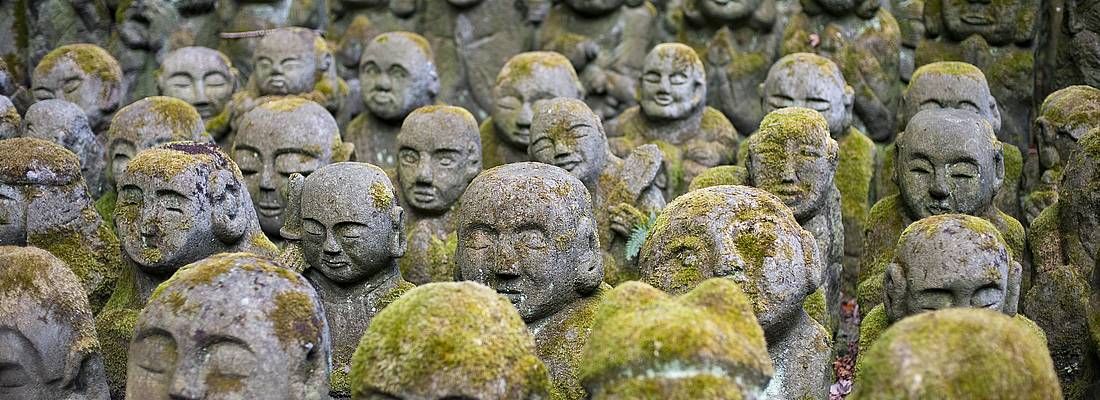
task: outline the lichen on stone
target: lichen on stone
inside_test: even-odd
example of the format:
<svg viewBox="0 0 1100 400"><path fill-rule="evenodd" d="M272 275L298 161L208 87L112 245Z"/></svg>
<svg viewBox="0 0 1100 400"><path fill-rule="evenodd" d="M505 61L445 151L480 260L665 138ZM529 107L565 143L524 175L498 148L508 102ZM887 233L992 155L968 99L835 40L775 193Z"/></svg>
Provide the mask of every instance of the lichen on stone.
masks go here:
<svg viewBox="0 0 1100 400"><path fill-rule="evenodd" d="M34 71L34 75L45 75L63 60L71 60L84 72L97 77L105 82L121 84L122 71L117 61L107 51L100 47L92 44L72 44L59 47L51 51L40 60Z"/></svg>

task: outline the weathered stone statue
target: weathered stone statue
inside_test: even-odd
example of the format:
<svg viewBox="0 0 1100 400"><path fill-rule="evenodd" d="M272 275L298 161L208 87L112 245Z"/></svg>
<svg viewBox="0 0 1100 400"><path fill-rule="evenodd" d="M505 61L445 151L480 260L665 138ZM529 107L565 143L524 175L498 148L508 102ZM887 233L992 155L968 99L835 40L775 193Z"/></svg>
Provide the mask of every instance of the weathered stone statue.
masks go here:
<svg viewBox="0 0 1100 400"><path fill-rule="evenodd" d="M646 57L641 76L639 105L626 110L615 120L607 124L612 150L617 156L626 157L635 147L648 143L656 144L662 151L664 162L662 177L665 198L670 200L686 192L689 184L703 169L733 162L738 146L738 134L726 117L716 109L706 106L707 81L702 61L691 47L677 43L664 43L656 46Z"/></svg>
<svg viewBox="0 0 1100 400"><path fill-rule="evenodd" d="M102 141L112 115L120 105L125 96L122 70L116 60L106 51L98 46L87 44L74 44L59 47L49 52L35 67L32 80L32 89L35 100L63 99L81 107L87 115L89 124Z"/></svg>
<svg viewBox="0 0 1100 400"><path fill-rule="evenodd" d="M33 247L0 246L0 282L5 282L0 292L0 356L5 362L3 395L15 399L50 399L73 398L107 400L109 396L99 344L95 334L93 315L78 277L59 259L47 252Z"/></svg>
<svg viewBox="0 0 1100 400"><path fill-rule="evenodd" d="M85 182L80 174L81 166L78 157L56 143L34 138L16 138L0 141L0 235L0 245L30 245L49 251L67 264L80 280L93 312L97 312L104 306L121 273L118 240L96 212Z"/></svg>
<svg viewBox="0 0 1100 400"><path fill-rule="evenodd" d="M637 97L637 81L640 77L647 52L656 38L655 25L658 21L655 7L645 2L638 5L629 5L623 0L598 1L582 0L566 0L554 5L540 27L536 47L542 50L558 52L566 56L578 73L588 95L586 100L594 111L604 119L609 121L624 110L635 105Z"/></svg>
<svg viewBox="0 0 1100 400"><path fill-rule="evenodd" d="M1039 105L1046 96L1060 89L1073 85L1087 85L1100 88L1100 11L1093 0L1053 0L1041 2L1043 9L1039 15L1047 17L1038 20L1039 30L1036 46L1035 64L1036 88L1033 99L1035 105Z"/></svg>
<svg viewBox="0 0 1100 400"><path fill-rule="evenodd" d="M800 52L812 52L829 58L839 66L845 79L854 89L854 106L849 109L858 126L865 127L867 134L879 142L891 142L896 132L895 113L900 95L900 70L899 65L902 40L898 23L889 11L880 7L880 0L854 0L842 1L820 0L801 0L802 11L791 18L785 29L782 50L784 54Z"/></svg>
<svg viewBox="0 0 1100 400"><path fill-rule="evenodd" d="M282 233L285 239L300 247L300 251L289 246L282 256L288 266L305 265L304 275L317 290L326 311L329 326L333 334L333 366L331 386L332 394L346 396L350 389L349 376L352 356L360 338L376 314L414 286L401 278L397 260L406 252L404 209L397 204L396 192L389 179L381 169L369 164L341 162L321 167L300 182L295 177L288 188L288 209L297 207L297 214L289 212Z"/></svg>
<svg viewBox="0 0 1100 400"><path fill-rule="evenodd" d="M20 136L22 119L18 110L8 97L0 95L0 140L13 138Z"/></svg>
<svg viewBox="0 0 1100 400"><path fill-rule="evenodd" d="M420 21L416 11L422 11L424 0L337 0L329 2L329 11L330 19L327 29L326 37L335 42L343 42L347 36L355 36L365 42L371 39L378 34L396 31L418 31ZM350 64L345 64L353 70L357 69L359 54L355 54ZM369 37L360 37L358 33L366 30L371 32ZM363 49L360 43L359 52Z"/></svg>
<svg viewBox="0 0 1100 400"><path fill-rule="evenodd" d="M639 261L644 282L673 294L685 293L709 278L724 277L740 284L752 302L755 314L768 344L768 351L776 371L764 394L764 398L801 399L806 398L823 399L827 397L831 366L829 333L803 309L804 300L820 286L824 267L813 235L799 226L794 216L779 198L760 189L741 186L716 186L689 192L670 203L661 214L642 248Z"/></svg>
<svg viewBox="0 0 1100 400"><path fill-rule="evenodd" d="M1020 149L1028 149L1028 133L1032 120L1032 98L1034 87L1034 42L1040 0L1021 0L997 2L973 2L961 0L925 0L923 13L926 38L918 44L915 57L917 66L939 61L964 61L975 65L988 73L991 91L1004 111L1004 128L996 130L999 139Z"/></svg>
<svg viewBox="0 0 1100 400"><path fill-rule="evenodd" d="M242 117L232 148L232 158L241 170L261 226L266 236L281 243L280 230L283 226L287 197L287 182L292 173L307 176L322 166L335 162L348 161L353 150L352 145L341 142L339 130L333 117L320 104L298 97L287 97L266 102L254 108Z"/></svg>
<svg viewBox="0 0 1100 400"><path fill-rule="evenodd" d="M525 52L512 57L501 69L492 90L493 103L490 111L491 117L483 122L480 128L484 167L489 168L505 164L529 160L527 149L530 142L530 128L534 113L534 104L538 101L562 97L584 99L584 90L569 60L560 54L551 52Z"/></svg>
<svg viewBox="0 0 1100 400"><path fill-rule="evenodd" d="M99 0L43 0L43 1L22 2L26 13L24 19L28 35L26 44L27 48L29 65L36 65L49 53L60 47L77 43L105 44L111 30L112 16ZM7 2L6 6L14 7L14 2Z"/></svg>
<svg viewBox="0 0 1100 400"><path fill-rule="evenodd" d="M529 151L531 160L560 167L581 181L587 189L592 201L601 247L603 251L605 281L613 284L638 278L635 256L627 254L627 243L635 226L646 224L651 215L655 216L665 204L657 176L662 166L661 154L656 146L650 145L634 149L625 160L612 154L599 117L581 99L557 98L538 102L531 128Z"/></svg>
<svg viewBox="0 0 1100 400"><path fill-rule="evenodd" d="M886 331L864 357L864 365L857 377L852 398L858 400L940 398L1014 398L1059 399L1062 395L1049 354L1044 343L1027 324L996 311L964 308L928 312L902 320Z"/></svg>
<svg viewBox="0 0 1100 400"><path fill-rule="evenodd" d="M1064 88L1053 93L1043 101L1034 125L1034 141L1038 149L1039 176L1031 184L1030 192L1023 198L1021 206L1024 215L1030 225L1045 208L1057 202L1058 185L1065 163L1079 147L1077 142L1092 128L1100 125L1100 90L1089 86L1078 85Z"/></svg>
<svg viewBox="0 0 1100 400"><path fill-rule="evenodd" d="M262 232L241 174L236 165L212 143L175 142L138 153L117 179L118 199L115 211L115 220L124 259L130 267L122 275L106 307L97 317L97 331L106 351L108 378L113 392L121 392L126 374L126 346L133 334L136 315L145 305L155 288L183 266L218 253L249 252L268 257L275 257L277 249ZM234 305L239 299L232 290L233 296Z"/></svg>
<svg viewBox="0 0 1100 400"><path fill-rule="evenodd" d="M301 276L265 258L245 253L232 253L213 256L182 267L172 278L160 285L136 319L133 338L129 345L126 398L217 398L224 397L284 399L327 399L330 341L324 310L317 294Z"/></svg>
<svg viewBox="0 0 1100 400"><path fill-rule="evenodd" d="M351 121L344 133L344 139L356 145L356 160L387 168L395 166L397 149L396 137L406 116L415 109L434 103L440 84L433 60L433 54L427 40L418 34L407 32L390 32L376 36L365 48L359 64L359 78L361 89L361 97L366 109Z"/></svg>
<svg viewBox="0 0 1100 400"><path fill-rule="evenodd" d="M882 302L882 275L887 266L894 258L894 249L903 230L913 222L930 216L944 214L967 214L985 219L995 226L1007 244L1013 260L1022 260L1024 252L1024 229L1018 221L1000 210L992 199L1005 180L1005 165L1001 142L996 139L993 128L986 119L973 112L950 108L935 108L919 112L911 118L905 131L899 135L896 142L897 166L894 170L894 178L901 192L879 200L871 210L864 236L864 250L859 272L860 282L858 299L861 306L868 309Z"/></svg>
<svg viewBox="0 0 1100 400"><path fill-rule="evenodd" d="M429 283L411 290L378 314L363 336L355 352L351 376L353 398L377 398L438 399L453 398L521 400L549 400L549 381L546 368L535 354L535 345L522 320L507 299L487 287L470 282Z"/></svg>
<svg viewBox="0 0 1100 400"><path fill-rule="evenodd" d="M116 13L116 21L107 48L119 62L123 72L123 88L128 103L157 94L156 75L160 60L174 47L179 47L171 41L181 42L171 35L180 26L181 18L176 2L171 0L133 0L120 3Z"/></svg>
<svg viewBox="0 0 1100 400"><path fill-rule="evenodd" d="M754 316L752 303L736 283L725 279L710 279L683 296L672 298L666 293L640 282L628 282L615 288L605 296L595 322L582 365L581 380L592 399L647 398L683 399L701 396L726 399L753 398L763 392L774 372L771 360L768 356L764 335Z"/></svg>
<svg viewBox="0 0 1100 400"><path fill-rule="evenodd" d="M226 142L229 137L229 110L226 106L232 97L238 86L238 73L225 55L215 50L203 47L186 47L168 53L164 58L157 73L157 84L161 95L178 98L195 107L205 124L207 130L224 150L228 150L232 143Z"/></svg>
<svg viewBox="0 0 1100 400"><path fill-rule="evenodd" d="M53 99L36 102L27 110L26 117L22 122L22 136L48 140L58 144L75 154L80 159L80 173L84 178L90 194L93 198L98 198L106 184L105 150L92 131L83 110L74 104L63 100Z"/></svg>
<svg viewBox="0 0 1100 400"><path fill-rule="evenodd" d="M253 53L266 31L283 27L303 27L309 29L323 29L328 22L327 11L327 1L261 0L219 0L217 12L221 19L219 50L228 55L233 64L239 69L242 81L247 81L253 71Z"/></svg>
<svg viewBox="0 0 1100 400"><path fill-rule="evenodd" d="M198 46L210 48L217 48L219 44L219 34L221 30L220 17L217 11L219 0L189 0L184 2L177 3L176 7L180 15L179 25L174 27L172 33L175 44L179 47L188 46Z"/></svg>
<svg viewBox="0 0 1100 400"><path fill-rule="evenodd" d="M583 349L602 295L610 288L602 282L604 273L596 222L589 194L582 182L561 168L539 163L522 162L504 165L485 171L472 181L459 202L457 219L458 243L456 255L458 278L486 284L512 302L535 338L536 352L549 369L555 398L584 398L584 391L577 378Z"/></svg>
<svg viewBox="0 0 1100 400"><path fill-rule="evenodd" d="M462 108L449 106L426 106L412 112L405 120L397 139L398 147L397 182L400 188L402 204L408 212L408 220L405 229L409 249L399 262L402 276L411 283L420 284L436 281L452 281L455 276L454 256L457 242L452 209L470 182L481 170L481 143L477 122L471 114Z"/></svg>

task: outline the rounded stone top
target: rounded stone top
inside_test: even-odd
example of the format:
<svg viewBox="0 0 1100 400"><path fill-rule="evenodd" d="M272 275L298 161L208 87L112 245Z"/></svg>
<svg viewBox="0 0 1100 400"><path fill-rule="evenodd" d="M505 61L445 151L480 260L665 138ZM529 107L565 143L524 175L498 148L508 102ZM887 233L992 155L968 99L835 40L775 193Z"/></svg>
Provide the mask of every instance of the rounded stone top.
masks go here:
<svg viewBox="0 0 1100 400"><path fill-rule="evenodd" d="M463 135L472 140L480 141L480 136L478 124L474 116L468 111L461 107L442 105L428 105L412 111L403 121L401 131L411 130L442 131L441 133L462 135L471 133L475 136Z"/></svg>
<svg viewBox="0 0 1100 400"><path fill-rule="evenodd" d="M914 71L911 77L909 86L911 86L924 75L929 74L943 75L966 76L982 82L987 82L985 75L979 68L971 64L965 62L949 61L942 61L926 64L921 66Z"/></svg>
<svg viewBox="0 0 1100 400"><path fill-rule="evenodd" d="M780 71L786 69L790 69L799 64L807 64L817 66L825 75L833 77L839 82L846 84L845 79L839 67L836 63L829 59L813 53L800 52L786 55L775 62L771 68L771 71Z"/></svg>
<svg viewBox="0 0 1100 400"><path fill-rule="evenodd" d="M670 203L658 217L653 230L666 229L675 220L695 220L701 218L707 220L723 220L735 222L744 222L764 218L789 218L790 222L795 220L792 213L779 198L764 190L752 187L736 185L719 185L692 191L680 196Z"/></svg>
<svg viewBox="0 0 1100 400"><path fill-rule="evenodd" d="M304 126L310 128L309 134L317 134L317 132L330 136L332 146L335 151L342 143L339 128L335 119L321 104L307 99L295 96L287 96L264 102L246 113L242 118L239 130L250 129L251 125L262 124L266 126L277 126L281 127Z"/></svg>
<svg viewBox="0 0 1100 400"><path fill-rule="evenodd" d="M151 96L137 101L119 110L112 119L108 134L109 140L122 137L138 142L143 142L150 138L143 138L131 137L137 135L146 135L169 136L171 141L207 141L211 138L206 131L201 116L195 108L183 100L165 96Z"/></svg>
<svg viewBox="0 0 1100 400"><path fill-rule="evenodd" d="M426 59L430 61L434 60L434 53L428 40L421 35L413 32L403 31L394 31L392 32L386 32L374 37L367 46L377 45L395 46L414 45ZM366 51L363 56L366 56Z"/></svg>
<svg viewBox="0 0 1100 400"><path fill-rule="evenodd" d="M974 135L984 135L990 142L993 147L997 148L1001 146L995 134L993 126L982 116L973 112L959 109L947 108L943 109L931 109L919 111L909 121L905 131L898 135L896 142L899 146L904 142L906 137L923 132L934 131L943 131L947 129L963 130Z"/></svg>
<svg viewBox="0 0 1100 400"><path fill-rule="evenodd" d="M1050 94L1043 102L1040 109L1040 115L1046 118L1048 122L1059 125L1067 125L1071 129L1081 126L1094 126L1100 123L1100 89L1085 85L1074 85L1056 91Z"/></svg>
<svg viewBox="0 0 1100 400"><path fill-rule="evenodd" d="M203 168L207 173L217 170L224 170L229 171L236 177L238 181L242 179L242 175L236 165L215 144L209 143L187 142L172 142L155 148L139 152L126 167L126 173L139 174L165 180L170 180L184 172L191 171L195 168Z"/></svg>
<svg viewBox="0 0 1100 400"><path fill-rule="evenodd" d="M368 196L370 205L379 210L389 210L397 205L397 196L395 187L386 172L373 164L358 162L338 162L321 167L306 177L302 191L304 197L332 198L337 192L345 196Z"/></svg>
<svg viewBox="0 0 1100 400"><path fill-rule="evenodd" d="M76 155L58 144L43 139L19 137L0 141L0 181L8 184L21 185L46 185L57 186L71 184L82 179L81 175L80 160Z"/></svg>
<svg viewBox="0 0 1100 400"><path fill-rule="evenodd" d="M91 44L82 43L62 46L51 51L39 62L34 71L34 75L44 75L54 68L60 60L70 59L86 73L96 76L106 82L120 83L123 75L122 70L117 60L101 47Z"/></svg>
<svg viewBox="0 0 1100 400"><path fill-rule="evenodd" d="M1074 158L1082 158L1082 161L1089 160L1096 160L1100 159L1100 128L1094 128L1084 135L1078 142L1080 149Z"/></svg>
<svg viewBox="0 0 1100 400"><path fill-rule="evenodd" d="M1059 382L1045 342L1021 321L994 311L970 308L951 308L937 311L921 313L901 320L886 330L866 353L855 386L854 399L992 398L1061 399Z"/></svg>
<svg viewBox="0 0 1100 400"><path fill-rule="evenodd" d="M944 214L927 217L912 223L904 230L899 239L899 247L904 246L911 241L923 241L932 236L943 234L952 235L967 234L968 242L975 243L981 243L992 248L1000 248L1003 252L1007 248L1007 244L1000 232L993 224L983 218L962 214Z"/></svg>
<svg viewBox="0 0 1100 400"><path fill-rule="evenodd" d="M758 132L750 137L750 146L754 148L762 143L766 139L783 142L800 137L811 139L816 139L835 156L837 149L836 141L831 139L828 121L817 111L801 107L786 107L768 113L761 122Z"/></svg>
<svg viewBox="0 0 1100 400"><path fill-rule="evenodd" d="M375 391L393 394L411 392L427 395L441 393L464 398L523 399L546 398L549 382L546 368L536 355L534 342L520 316L509 301L488 287L471 282L428 283L412 289L378 313L363 336L352 360L351 383L353 397L358 398Z"/></svg>
<svg viewBox="0 0 1100 400"><path fill-rule="evenodd" d="M592 211L590 196L582 182L562 168L547 164L535 162L520 162L501 165L484 171L471 181L460 202L459 210L474 208L481 210L492 210L497 205L531 200L535 197L571 210L574 215L589 215ZM464 205L472 202L484 202L478 206ZM460 220L465 212L459 212Z"/></svg>
<svg viewBox="0 0 1100 400"><path fill-rule="evenodd" d="M58 120L71 121L75 128L81 126L87 127L88 123L86 113L80 107L73 103L62 99L48 99L35 102L26 111L24 122L49 119Z"/></svg>
<svg viewBox="0 0 1100 400"><path fill-rule="evenodd" d="M514 56L507 61L500 71L497 78L497 84L500 85L506 82L521 79L526 79L547 71L554 71L567 74L573 81L579 82L577 74L568 58L558 52L544 51L523 52Z"/></svg>
<svg viewBox="0 0 1100 400"><path fill-rule="evenodd" d="M682 43L674 42L657 44L650 52L648 58L656 56L661 57L672 57L673 65L682 70L686 70L690 67L701 73L705 70L701 59L694 49Z"/></svg>

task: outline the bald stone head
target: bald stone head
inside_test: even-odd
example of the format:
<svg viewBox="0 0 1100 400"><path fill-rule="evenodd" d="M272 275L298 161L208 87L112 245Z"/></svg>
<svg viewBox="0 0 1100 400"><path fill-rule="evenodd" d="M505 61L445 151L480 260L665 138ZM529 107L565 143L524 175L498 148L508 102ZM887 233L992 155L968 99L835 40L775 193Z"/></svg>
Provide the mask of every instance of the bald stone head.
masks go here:
<svg viewBox="0 0 1100 400"><path fill-rule="evenodd" d="M238 72L232 65L228 57L216 50L203 47L186 47L169 52L160 63L160 68L157 72L157 84L161 95L178 98L193 106L199 113L203 120L207 121L220 115L231 98L238 85Z"/></svg>
<svg viewBox="0 0 1100 400"><path fill-rule="evenodd" d="M81 173L81 165L76 155L55 143L39 139L22 137L0 141L0 244L11 245L26 245L29 236L58 235L61 230L78 230L85 231L87 219L83 217L83 213L94 209Z"/></svg>
<svg viewBox="0 0 1100 400"><path fill-rule="evenodd" d="M808 53L796 53L785 56L774 63L768 72L767 78L762 85L763 109L767 113L786 107L802 107L811 109L820 113L828 123L830 135L835 138L843 136L851 125L854 90L846 82L838 66L832 61L819 55Z"/></svg>
<svg viewBox="0 0 1100 400"><path fill-rule="evenodd" d="M252 56L253 72L251 76L255 88L260 96L298 94L311 92L324 73L333 67L332 55L323 39L319 34L310 29L298 27L278 28L267 33L260 39Z"/></svg>
<svg viewBox="0 0 1100 400"><path fill-rule="evenodd" d="M647 117L662 120L674 120L683 119L702 111L706 98L706 76L703 64L699 56L692 48L680 43L663 43L654 47L646 56L640 88L640 108Z"/></svg>
<svg viewBox="0 0 1100 400"><path fill-rule="evenodd" d="M322 306L315 291L305 279L267 259L244 253L228 253L214 256L184 267L157 288L137 319L128 354L127 379L127 398L257 398L314 399L327 397L329 385L330 340Z"/></svg>
<svg viewBox="0 0 1100 400"><path fill-rule="evenodd" d="M594 187L610 156L607 138L602 124L599 118L584 101L578 99L557 98L539 102L536 107L531 129L531 142L527 149L531 160L559 167L567 171L589 187Z"/></svg>
<svg viewBox="0 0 1100 400"><path fill-rule="evenodd" d="M131 160L140 152L168 142L183 141L210 142L211 138L206 131L200 115L192 106L179 99L162 96L154 96L139 100L119 110L112 120L107 137L107 152L108 178L111 183L116 182Z"/></svg>
<svg viewBox="0 0 1100 400"><path fill-rule="evenodd" d="M900 123L904 125L920 111L934 109L959 109L979 114L989 123L995 132L999 132L1001 128L1001 116L997 102L990 91L989 84L983 72L972 64L961 62L945 61L923 65L914 72L902 99Z"/></svg>
<svg viewBox="0 0 1100 400"><path fill-rule="evenodd" d="M500 139L509 146L524 149L530 144L531 126L536 102L560 97L584 99L584 90L570 61L561 54L553 52L527 52L515 55L502 67L492 91L494 103L491 110L491 115Z"/></svg>
<svg viewBox="0 0 1100 400"><path fill-rule="evenodd" d="M22 123L23 136L37 138L54 142L63 146L78 156L81 164L81 173L89 184L89 188L93 197L98 197L105 167L104 147L97 139L89 124L83 110L74 104L63 100L53 99L37 102L29 107Z"/></svg>
<svg viewBox="0 0 1100 400"><path fill-rule="evenodd" d="M1080 149L1073 154L1066 164L1059 189L1059 202L1062 212L1063 218L1073 218L1077 215L1087 218L1100 209L1100 130L1093 129L1078 141ZM1095 254L1097 244L1085 239L1086 251L1091 251ZM1065 221L1061 222L1065 226Z"/></svg>
<svg viewBox="0 0 1100 400"><path fill-rule="evenodd" d="M433 59L434 55L427 40L418 34L407 32L389 32L376 36L364 49L359 64L359 75L363 101L367 108L374 116L387 121L400 121L415 109L433 103L440 89L439 79Z"/></svg>
<svg viewBox="0 0 1100 400"><path fill-rule="evenodd" d="M1061 89L1050 94L1043 102L1035 122L1036 141L1039 148L1039 159L1045 169L1059 165L1069 159L1079 147L1077 142L1092 128L1100 125L1100 89L1083 85L1076 85Z"/></svg>
<svg viewBox="0 0 1100 400"><path fill-rule="evenodd" d="M32 80L32 90L36 100L63 99L78 105L86 113L90 126L97 132L103 132L111 119L111 114L119 107L123 97L122 71L116 59L105 50L97 46L89 44L73 44L56 48L46 55L34 69Z"/></svg>
<svg viewBox="0 0 1100 400"><path fill-rule="evenodd" d="M397 174L404 200L416 212L435 214L449 211L465 190L467 186L481 170L481 141L478 125L472 114L460 107L444 106L426 106L413 111L404 121L400 132L397 137L398 147L398 159Z"/></svg>
<svg viewBox="0 0 1100 400"><path fill-rule="evenodd" d="M806 108L790 107L771 112L762 121L759 129L749 140L748 164L749 179L753 186L763 189L778 197L791 209L798 220L805 220L818 214L827 201L835 187L834 179L838 160L838 144L831 138L828 125L821 113Z"/></svg>
<svg viewBox="0 0 1100 400"><path fill-rule="evenodd" d="M8 97L0 95L0 140L13 138L20 136L21 117L17 109Z"/></svg>

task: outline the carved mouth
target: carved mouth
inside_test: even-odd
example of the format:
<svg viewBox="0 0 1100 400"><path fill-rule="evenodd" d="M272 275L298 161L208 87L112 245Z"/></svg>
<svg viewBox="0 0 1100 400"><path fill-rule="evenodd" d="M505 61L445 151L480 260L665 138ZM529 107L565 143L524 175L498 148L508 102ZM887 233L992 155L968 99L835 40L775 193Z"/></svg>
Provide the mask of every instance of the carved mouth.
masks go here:
<svg viewBox="0 0 1100 400"><path fill-rule="evenodd" d="M371 101L378 104L388 104L394 102L393 95L388 92L376 91L371 93Z"/></svg>
<svg viewBox="0 0 1100 400"><path fill-rule="evenodd" d="M580 161L574 160L569 160L565 161L558 162L554 165L571 172L580 164Z"/></svg>
<svg viewBox="0 0 1100 400"><path fill-rule="evenodd" d="M267 80L267 86L278 89L282 89L286 87L286 82L283 78L279 77L272 77Z"/></svg>
<svg viewBox="0 0 1100 400"><path fill-rule="evenodd" d="M926 208L930 215L940 215L950 213L953 211L950 207L944 205L934 204L929 204Z"/></svg>
<svg viewBox="0 0 1100 400"><path fill-rule="evenodd" d="M350 264L350 262L343 260L322 260L322 264L327 268L331 270L336 270L348 267Z"/></svg>
<svg viewBox="0 0 1100 400"><path fill-rule="evenodd" d="M732 2L734 0L710 0L711 3L721 6L724 6Z"/></svg>
<svg viewBox="0 0 1100 400"><path fill-rule="evenodd" d="M669 94L658 94L653 97L653 102L661 106L666 106L671 105L674 101L673 97Z"/></svg>
<svg viewBox="0 0 1100 400"><path fill-rule="evenodd" d="M436 196L433 189L429 188L416 188L412 190L412 198L419 203L429 203L435 200Z"/></svg>
<svg viewBox="0 0 1100 400"><path fill-rule="evenodd" d="M987 14L981 13L967 13L960 16L960 19L964 22L971 25L990 25L994 22L992 17Z"/></svg>
<svg viewBox="0 0 1100 400"><path fill-rule="evenodd" d="M284 211L281 205L275 204L261 203L257 203L258 212L262 215L268 217L274 217L279 215Z"/></svg>

